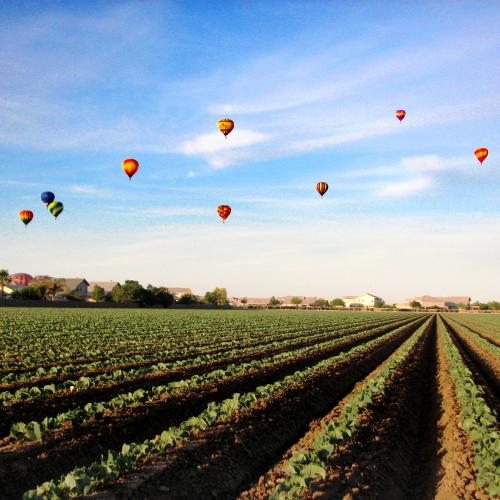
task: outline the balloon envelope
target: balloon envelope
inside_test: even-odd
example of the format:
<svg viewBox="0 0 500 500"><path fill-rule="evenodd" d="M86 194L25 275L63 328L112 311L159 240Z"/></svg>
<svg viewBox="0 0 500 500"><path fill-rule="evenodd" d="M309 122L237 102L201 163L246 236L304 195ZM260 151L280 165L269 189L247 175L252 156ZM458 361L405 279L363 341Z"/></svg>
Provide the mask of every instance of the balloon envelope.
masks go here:
<svg viewBox="0 0 500 500"><path fill-rule="evenodd" d="M326 182L318 182L316 188L317 190L320 195L323 196L327 191L329 186L328 185Z"/></svg>
<svg viewBox="0 0 500 500"><path fill-rule="evenodd" d="M406 111L404 110L398 110L395 112L395 116L401 121L405 118L406 114Z"/></svg>
<svg viewBox="0 0 500 500"><path fill-rule="evenodd" d="M221 133L223 133L226 138L228 134L232 131L234 127L234 121L228 118L224 118L218 121L218 127Z"/></svg>
<svg viewBox="0 0 500 500"><path fill-rule="evenodd" d="M128 176L130 180L134 174L138 171L139 167L139 163L137 160L133 159L129 158L131 159L125 159L122 163L122 167L125 172Z"/></svg>
<svg viewBox="0 0 500 500"><path fill-rule="evenodd" d="M56 218L59 216L62 211L63 211L64 207L62 203L58 201L55 201L48 205L48 208L52 215Z"/></svg>
<svg viewBox="0 0 500 500"><path fill-rule="evenodd" d="M41 194L41 198L42 202L46 205L48 205L51 203L55 200L55 196L54 193L50 192L46 191L48 192L44 192Z"/></svg>
<svg viewBox="0 0 500 500"><path fill-rule="evenodd" d="M227 205L221 205L217 207L217 211L224 223L227 218L228 218L231 212L231 207Z"/></svg>
<svg viewBox="0 0 500 500"><path fill-rule="evenodd" d="M22 222L26 225L27 225L30 223L34 216L33 212L29 210L21 210L19 213L19 217Z"/></svg>
<svg viewBox="0 0 500 500"><path fill-rule="evenodd" d="M487 148L481 147L483 148L480 148L476 149L474 153L477 158L480 162L482 164L484 160L485 160L489 153Z"/></svg>

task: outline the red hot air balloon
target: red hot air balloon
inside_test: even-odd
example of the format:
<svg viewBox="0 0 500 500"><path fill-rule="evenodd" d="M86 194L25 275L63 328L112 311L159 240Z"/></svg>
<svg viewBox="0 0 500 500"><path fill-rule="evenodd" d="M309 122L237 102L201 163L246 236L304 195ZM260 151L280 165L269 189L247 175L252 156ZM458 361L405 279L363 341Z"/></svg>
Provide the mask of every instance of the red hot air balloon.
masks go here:
<svg viewBox="0 0 500 500"><path fill-rule="evenodd" d="M19 213L19 217L20 219L25 225L26 226L31 222L34 216L33 212L29 210L21 210Z"/></svg>
<svg viewBox="0 0 500 500"><path fill-rule="evenodd" d="M125 159L122 163L122 167L124 171L128 176L130 181L132 177L138 170L139 168L139 163L137 160L133 159Z"/></svg>
<svg viewBox="0 0 500 500"><path fill-rule="evenodd" d="M482 147L477 149L476 149L474 153L477 158L481 164L482 164L484 160L485 160L489 153L487 148Z"/></svg>
<svg viewBox="0 0 500 500"><path fill-rule="evenodd" d="M404 119L406 115L406 111L404 110L398 110L395 112L395 116L399 119L400 122Z"/></svg>
<svg viewBox="0 0 500 500"><path fill-rule="evenodd" d="M316 186L316 189L321 196L323 196L327 191L329 187L327 183L325 182L318 182Z"/></svg>
<svg viewBox="0 0 500 500"><path fill-rule="evenodd" d="M16 273L12 275L11 276L11 280L14 284L22 286L28 286L29 284L33 279L33 278L30 274L26 273Z"/></svg>
<svg viewBox="0 0 500 500"><path fill-rule="evenodd" d="M231 212L231 207L227 205L221 205L217 207L217 211L223 222L228 218Z"/></svg>

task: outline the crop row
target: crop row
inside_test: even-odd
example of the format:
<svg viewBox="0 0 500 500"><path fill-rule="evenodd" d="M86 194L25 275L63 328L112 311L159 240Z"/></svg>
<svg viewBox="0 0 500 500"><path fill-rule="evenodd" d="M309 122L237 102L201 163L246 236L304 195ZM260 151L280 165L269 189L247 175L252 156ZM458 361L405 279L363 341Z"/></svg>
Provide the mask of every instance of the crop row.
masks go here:
<svg viewBox="0 0 500 500"><path fill-rule="evenodd" d="M104 372L107 366L111 371L116 365L116 360L98 361L82 364L55 366L46 369L42 367L32 371L7 373L0 376L0 384L4 384L16 382L28 382L54 379L55 377L66 378L72 375L85 376L84 380L69 380L62 388L73 386L89 387L108 380L122 380L131 376L138 376L164 369L166 364L171 368L185 365L191 363L198 363L220 358L227 358L233 355L251 352L264 347L271 349L283 343L293 344L296 339L299 343L305 338L312 339L329 336L333 333L338 335L358 329L363 329L375 324L389 324L405 320L400 318L396 320L394 318L381 321L363 322L359 327L357 323L348 326L340 325L327 329L319 327L315 330L302 331L275 335L267 335L257 338L252 337L238 342L236 349L234 340L230 343L218 342L215 348L213 343L205 349L195 346L187 348L161 352L156 351L147 355L135 355L131 358L120 358L120 367L96 380L96 383L88 382L89 374L94 369L98 369L98 374ZM135 371L129 371L131 375L126 371L126 361L142 365ZM0 401L14 399L7 394L0 394Z"/></svg>
<svg viewBox="0 0 500 500"><path fill-rule="evenodd" d="M486 489L492 498L500 495L500 476L497 471L500 463L500 436L497 430L498 426L497 414L486 404L484 396L484 390L474 382L473 376L453 342L442 320L438 317L437 329L445 347L445 352L450 368L450 374L455 387L455 395L460 407L460 417L464 427L470 439L474 444L475 454L475 464L477 468L476 480L478 487Z"/></svg>
<svg viewBox="0 0 500 500"><path fill-rule="evenodd" d="M108 416L114 412L123 410L130 406L148 404L158 400L164 400L181 392L197 390L204 384L219 381L229 377L244 375L267 368L290 359L297 360L302 357L310 356L315 353L326 353L337 345L349 342L363 342L367 337L371 338L386 330L385 325L366 331L344 336L339 339L330 339L324 342L296 350L289 350L273 356L240 364L230 364L224 369L219 369L205 374L195 375L190 378L146 389L137 389L136 391L118 395L110 400L92 403L60 413L54 417L46 417L40 422L33 421L28 423L19 422L12 425L10 435L14 440L36 440L45 438L56 430L66 426L69 421L75 427L80 426L90 420L99 419L104 415ZM389 337L403 333L413 326L413 321L400 326L381 338Z"/></svg>
<svg viewBox="0 0 500 500"><path fill-rule="evenodd" d="M286 475L286 480L277 486L271 497L275 499L290 499L300 497L308 487L313 480L319 477L325 479L327 466L329 458L338 448L352 437L362 427L362 421L360 417L374 402L375 398L384 394L389 381L401 366L412 354L415 348L429 330L432 319L428 319L401 347L396 350L384 364L369 376L363 384L352 392L342 409L339 417L329 423L326 428L317 434L314 441L308 449L300 449L290 458L284 471Z"/></svg>
<svg viewBox="0 0 500 500"><path fill-rule="evenodd" d="M192 436L232 417L241 410L249 410L267 401L279 392L289 390L293 387L311 382L317 376L354 357L383 345L387 342L389 337L401 336L406 329L402 326L399 331L380 337L307 367L270 384L258 387L254 391L243 394L235 394L231 397L220 402L211 402L203 412L186 420L179 425L168 428L156 436L141 443L124 443L120 452L111 450L99 461L85 467L78 467L59 479L46 482L34 489L25 493L24 498L44 498L89 493L104 485L121 477L141 462L153 457L164 454L167 450L183 444Z"/></svg>

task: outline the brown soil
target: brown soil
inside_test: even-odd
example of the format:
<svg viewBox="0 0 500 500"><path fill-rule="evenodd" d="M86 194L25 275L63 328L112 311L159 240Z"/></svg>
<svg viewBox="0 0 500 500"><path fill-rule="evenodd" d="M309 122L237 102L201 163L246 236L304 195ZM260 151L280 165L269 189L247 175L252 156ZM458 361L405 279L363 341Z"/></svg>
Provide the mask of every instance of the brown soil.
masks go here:
<svg viewBox="0 0 500 500"><path fill-rule="evenodd" d="M233 498L264 471L268 469L291 444L306 431L310 421L323 415L353 388L355 384L377 366L399 346L409 336L410 332L403 336L399 336L375 350L358 356L327 370L305 385L297 384L295 388L282 392L250 412L242 413L227 423L200 434L198 438L158 459L156 466L134 475L107 492L102 493L98 498Z"/></svg>
<svg viewBox="0 0 500 500"><path fill-rule="evenodd" d="M453 316L452 320L460 324L471 331L475 333L496 346L500 348L500 340L496 337L489 333L481 330L478 326L472 325L469 323L463 322ZM450 319L447 316L446 319Z"/></svg>
<svg viewBox="0 0 500 500"><path fill-rule="evenodd" d="M471 338L461 333L453 327L453 323L445 320L445 324L470 371L472 372L474 381L484 389L485 395L485 399L490 407L496 411L500 416L500 360L496 359L493 355L486 351Z"/></svg>
<svg viewBox="0 0 500 500"><path fill-rule="evenodd" d="M89 402L106 401L121 393L132 392L137 389L150 387L188 378L196 374L207 373L215 369L221 368L235 362L245 362L279 353L291 348L285 344L284 346L267 351L239 357L188 367L181 367L156 374L136 378L108 384L71 393L59 393L49 397L39 398L14 404L0 409L0 436L5 436L9 433L11 425L16 422L38 421L48 416L55 416L60 413L83 405ZM303 360L322 359L321 356L327 357L331 353L339 352L344 349L366 341L362 339L354 342L350 341L338 344L313 355L299 357L283 362L291 365L295 362L298 367ZM378 332L374 334L367 329L367 339L389 332L400 326L400 323L387 325ZM315 344L318 340L312 340L310 344ZM305 346L309 345L307 340L304 340Z"/></svg>
<svg viewBox="0 0 500 500"><path fill-rule="evenodd" d="M0 454L0 489L7 498L19 496L23 491L51 478L56 477L76 466L88 464L99 458L101 453L109 449L120 449L122 442L141 441L156 434L171 425L175 425L189 417L202 411L209 401L218 400L228 397L235 392L245 392L254 390L256 386L266 384L313 363L353 346L353 343L346 342L341 345L316 355L288 361L278 366L274 366L243 377L232 377L215 384L207 384L194 392L168 399L155 405L144 405L128 409L127 413L111 420L105 418L103 422L83 429L74 433L74 440L54 440L49 443L15 447ZM368 358L378 360L407 338L408 334L396 336ZM361 368L355 364L349 369L351 376L359 377L359 370L365 370L364 362ZM418 319L408 330L412 331L423 321ZM299 399L295 399L296 404L303 406ZM12 476L18 478L16 482L11 481ZM231 431L230 440L235 436ZM302 390L308 392L310 387Z"/></svg>
<svg viewBox="0 0 500 500"><path fill-rule="evenodd" d="M487 498L484 492L476 490L473 447L466 437L458 417L458 406L441 342L438 346L434 330L425 343L421 344L408 363L394 378L386 394L373 409L362 416L363 429L331 458L328 466L326 480L315 482L311 491L303 498L343 498L398 499L405 498L418 499ZM267 498L284 476L281 470L292 453L308 446L319 431L340 414L344 401L322 421L311 427L311 431L284 455L281 462L260 478L255 486L240 496L245 499Z"/></svg>

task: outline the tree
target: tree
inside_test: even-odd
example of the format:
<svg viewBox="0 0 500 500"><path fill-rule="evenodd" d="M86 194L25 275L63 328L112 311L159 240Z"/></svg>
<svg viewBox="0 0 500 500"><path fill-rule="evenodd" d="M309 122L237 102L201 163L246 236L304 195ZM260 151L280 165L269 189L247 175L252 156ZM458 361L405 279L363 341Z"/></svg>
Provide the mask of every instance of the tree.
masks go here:
<svg viewBox="0 0 500 500"><path fill-rule="evenodd" d="M164 308L170 307L175 303L175 299L173 295L164 287L152 287L150 285L146 291L152 294L153 302L154 305L158 305Z"/></svg>
<svg viewBox="0 0 500 500"><path fill-rule="evenodd" d="M489 309L489 305L486 303L480 303L479 308L481 310L487 310Z"/></svg>
<svg viewBox="0 0 500 500"><path fill-rule="evenodd" d="M101 302L105 300L106 294L104 288L103 288L96 284L92 293L92 298L97 302Z"/></svg>
<svg viewBox="0 0 500 500"><path fill-rule="evenodd" d="M12 279L9 273L6 269L0 269L0 285L1 293L0 297L2 297L3 299L4 293L4 287L11 283Z"/></svg>
<svg viewBox="0 0 500 500"><path fill-rule="evenodd" d="M322 308L330 306L329 305L329 301L323 298L317 298L314 302L313 304L314 306Z"/></svg>
<svg viewBox="0 0 500 500"><path fill-rule="evenodd" d="M44 290L44 295L49 297L53 301L58 293L64 290L65 284L65 280L61 279L49 279L39 282L40 290Z"/></svg>
<svg viewBox="0 0 500 500"><path fill-rule="evenodd" d="M111 298L113 302L120 303L126 302L125 297L125 295L122 287L120 283L117 283L114 287L111 292Z"/></svg>
<svg viewBox="0 0 500 500"><path fill-rule="evenodd" d="M198 302L196 296L190 293L185 293L179 298L178 302L179 304L188 305L194 304Z"/></svg>
<svg viewBox="0 0 500 500"><path fill-rule="evenodd" d="M38 287L28 286L19 290L15 290L12 294L12 298L24 300L41 300L42 296Z"/></svg>
<svg viewBox="0 0 500 500"><path fill-rule="evenodd" d="M331 307L345 307L345 302L340 298L334 298L330 303Z"/></svg>
<svg viewBox="0 0 500 500"><path fill-rule="evenodd" d="M272 307L278 306L281 305L281 301L276 298L277 297L272 296L270 300L269 301L268 305Z"/></svg>
<svg viewBox="0 0 500 500"><path fill-rule="evenodd" d="M297 309L299 306L303 301L300 297L296 296L295 296L291 298L291 303L296 306Z"/></svg>
<svg viewBox="0 0 500 500"><path fill-rule="evenodd" d="M144 298L144 288L140 285L138 281L134 280L126 280L122 286L122 288L124 298L123 302L142 302Z"/></svg>
<svg viewBox="0 0 500 500"><path fill-rule="evenodd" d="M223 306L227 305L227 292L225 288L220 288L216 287L212 292L206 292L204 300L206 303L218 306Z"/></svg>
<svg viewBox="0 0 500 500"><path fill-rule="evenodd" d="M500 302L496 301L491 301L487 303L490 310L500 310Z"/></svg>
<svg viewBox="0 0 500 500"><path fill-rule="evenodd" d="M240 301L244 306L245 307L248 302L247 298L245 297L244 297L240 299Z"/></svg>
<svg viewBox="0 0 500 500"><path fill-rule="evenodd" d="M381 308L385 306L385 301L382 299L377 297L374 301L374 307L379 308Z"/></svg>
<svg viewBox="0 0 500 500"><path fill-rule="evenodd" d="M414 300L410 302L410 307L414 309L418 309L422 308L421 302Z"/></svg>

